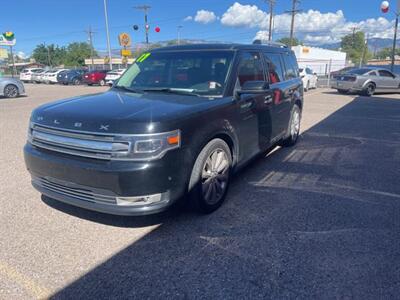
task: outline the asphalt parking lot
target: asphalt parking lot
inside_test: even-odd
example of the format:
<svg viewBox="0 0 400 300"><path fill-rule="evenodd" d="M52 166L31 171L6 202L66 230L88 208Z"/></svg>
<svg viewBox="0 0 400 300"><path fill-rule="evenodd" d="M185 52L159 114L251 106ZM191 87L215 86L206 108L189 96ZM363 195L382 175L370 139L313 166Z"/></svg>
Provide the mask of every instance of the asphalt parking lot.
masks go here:
<svg viewBox="0 0 400 300"><path fill-rule="evenodd" d="M276 150L257 160L237 175L232 184L226 203L215 213L205 216L174 210L151 217L116 217L83 210L43 198L31 187L29 175L25 169L22 152L30 113L34 107L54 99L104 91L104 87L47 86L26 84L28 96L15 99L0 99L0 298L5 299L25 299L53 297L59 299L102 298L173 298L354 299L396 299L400 290L400 95L379 95L369 98L352 95L339 95L328 89L313 90L306 94L300 143L293 148Z"/></svg>

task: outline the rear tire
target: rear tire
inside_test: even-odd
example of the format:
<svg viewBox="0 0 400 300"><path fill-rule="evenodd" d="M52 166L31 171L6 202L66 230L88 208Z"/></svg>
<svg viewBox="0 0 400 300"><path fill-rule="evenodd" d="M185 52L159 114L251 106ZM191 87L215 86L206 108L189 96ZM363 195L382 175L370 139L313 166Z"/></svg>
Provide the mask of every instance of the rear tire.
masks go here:
<svg viewBox="0 0 400 300"><path fill-rule="evenodd" d="M73 82L74 85L80 85L81 83L82 82L78 79L74 79Z"/></svg>
<svg viewBox="0 0 400 300"><path fill-rule="evenodd" d="M365 96L369 97L373 96L373 95L375 92L376 87L374 83L369 83L366 88L363 92L362 94Z"/></svg>
<svg viewBox="0 0 400 300"><path fill-rule="evenodd" d="M13 84L10 84L6 85L3 91L3 95L8 98L16 98L19 94L19 92L18 87Z"/></svg>
<svg viewBox="0 0 400 300"><path fill-rule="evenodd" d="M100 80L99 85L101 86L105 86L106 83L105 80Z"/></svg>
<svg viewBox="0 0 400 300"><path fill-rule="evenodd" d="M207 214L218 209L225 200L229 185L232 165L232 155L229 147L225 141L217 138L210 141L201 151L196 160L192 171L188 188L191 207L200 213Z"/></svg>
<svg viewBox="0 0 400 300"><path fill-rule="evenodd" d="M281 142L281 146L285 147L289 147L294 146L297 142L299 136L301 119L301 111L298 105L296 104L295 104L292 109L292 110L289 123L287 130L287 138L286 138Z"/></svg>

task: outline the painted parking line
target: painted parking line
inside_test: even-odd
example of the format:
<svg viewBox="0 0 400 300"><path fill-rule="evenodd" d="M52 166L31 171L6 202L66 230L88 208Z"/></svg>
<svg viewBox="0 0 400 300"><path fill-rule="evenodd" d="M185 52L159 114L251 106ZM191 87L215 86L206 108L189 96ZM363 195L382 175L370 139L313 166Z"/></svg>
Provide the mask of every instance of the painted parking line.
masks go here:
<svg viewBox="0 0 400 300"><path fill-rule="evenodd" d="M49 290L39 285L35 282L26 276L22 274L13 268L4 263L0 262L0 274L22 287L33 296L37 299L48 299L51 294Z"/></svg>

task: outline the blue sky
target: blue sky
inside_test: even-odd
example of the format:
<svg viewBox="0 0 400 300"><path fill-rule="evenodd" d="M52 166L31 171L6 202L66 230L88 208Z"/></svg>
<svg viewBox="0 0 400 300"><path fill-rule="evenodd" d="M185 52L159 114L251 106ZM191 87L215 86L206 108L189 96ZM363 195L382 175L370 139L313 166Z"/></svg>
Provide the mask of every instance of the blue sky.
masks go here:
<svg viewBox="0 0 400 300"><path fill-rule="evenodd" d="M124 31L131 33L135 42L144 40L144 31L133 32L132 24L137 24L143 28L143 13L134 9L134 6L146 3L152 7L149 13L149 21L152 27L150 31L150 41L159 41L177 38L177 25L182 25L182 38L201 39L240 42L251 42L258 32L262 35L265 30L264 16L261 11L269 12L265 1L200 0L196 1L178 0L149 0L145 1L131 0L108 0L109 17L112 48L118 48L117 33ZM43 42L64 45L73 41L87 41L87 36L84 31L91 25L95 32L94 39L95 48L101 50L106 48L106 38L104 21L103 0L14 0L7 3L7 8L11 13L2 12L0 20L0 28L1 32L9 30L14 32L17 38L16 52L22 52L29 54L36 45ZM311 43L333 42L348 31L353 25L371 33L371 35L388 37L391 35L393 14L384 15L379 11L381 0L302 0L300 6L303 12L296 20L299 27L298 37ZM276 37L287 35L289 28L288 18L282 14L291 7L291 0L277 0L276 14L281 15L277 20ZM196 13L201 10L205 10L211 18L209 22L200 18L195 21ZM237 13L247 12L248 15L241 15L245 18L239 21ZM162 29L160 33L154 33L154 26L158 26ZM193 16L191 21L183 21L187 16ZM388 20L378 19L382 16ZM240 3L232 8L235 2ZM230 7L230 14L226 14Z"/></svg>

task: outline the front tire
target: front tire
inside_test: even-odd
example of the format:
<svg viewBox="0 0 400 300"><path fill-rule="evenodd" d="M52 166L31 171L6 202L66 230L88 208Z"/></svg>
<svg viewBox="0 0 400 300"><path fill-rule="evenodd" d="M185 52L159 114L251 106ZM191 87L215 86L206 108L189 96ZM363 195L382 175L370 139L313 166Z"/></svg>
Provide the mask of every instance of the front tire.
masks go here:
<svg viewBox="0 0 400 300"><path fill-rule="evenodd" d="M210 141L201 151L197 158L192 171L188 188L191 205L196 211L205 214L210 213L218 209L224 201L228 190L230 179L232 163L232 156L230 148L224 140L216 138Z"/></svg>
<svg viewBox="0 0 400 300"><path fill-rule="evenodd" d="M9 85L6 85L3 91L4 96L8 98L16 98L19 94L18 87L12 84L7 84Z"/></svg>
<svg viewBox="0 0 400 300"><path fill-rule="evenodd" d="M338 89L338 93L343 94L348 94L348 90Z"/></svg>
<svg viewBox="0 0 400 300"><path fill-rule="evenodd" d="M295 104L292 109L291 115L287 131L287 138L282 141L281 146L285 147L289 147L294 146L297 142L299 136L300 130L301 115L301 111L298 105L296 104Z"/></svg>
<svg viewBox="0 0 400 300"><path fill-rule="evenodd" d="M105 86L106 83L105 80L100 80L99 85L101 86Z"/></svg>

